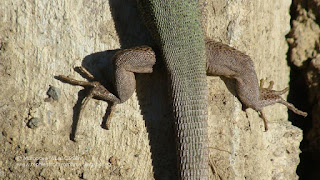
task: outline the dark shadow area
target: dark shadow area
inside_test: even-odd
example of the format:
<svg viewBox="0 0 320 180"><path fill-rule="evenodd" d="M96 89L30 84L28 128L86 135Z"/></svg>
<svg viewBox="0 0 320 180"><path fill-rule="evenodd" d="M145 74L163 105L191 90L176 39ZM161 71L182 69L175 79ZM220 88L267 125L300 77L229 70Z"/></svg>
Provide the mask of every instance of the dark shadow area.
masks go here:
<svg viewBox="0 0 320 180"><path fill-rule="evenodd" d="M307 138L307 134L308 134L312 127L312 120L311 107L308 101L308 91L306 83L304 79L305 72L300 69L297 69L295 66L291 65L290 80L291 78L290 84L290 88L288 96L288 101L294 104L299 109L308 113L307 117L303 117L293 113L293 112L289 111L289 119L293 125L298 127L303 130L303 139L300 144L300 150L302 151L300 155L300 162L297 168L297 172L299 179L304 180L319 179L320 177L312 177L313 172L320 170L314 165L319 164L320 159L316 160L312 155L313 153L308 150L309 142Z"/></svg>
<svg viewBox="0 0 320 180"><path fill-rule="evenodd" d="M317 24L320 24L320 7L318 3L320 3L316 0L294 0L292 6L296 8L298 4L299 5L301 5L301 7L305 8L303 9L311 10L312 12L315 16ZM292 11L291 16L293 12L294 13L296 13ZM294 8L293 10L295 10Z"/></svg>
<svg viewBox="0 0 320 180"><path fill-rule="evenodd" d="M76 103L73 108L73 119L70 136L70 140L74 141L75 143L76 139L76 135L78 128L80 114L82 101L84 100L88 92L88 91L84 89L78 92L78 99Z"/></svg>
<svg viewBox="0 0 320 180"><path fill-rule="evenodd" d="M221 77L220 75L221 81L222 79L225 84L229 92L230 92L234 95L233 96L237 97L237 99L241 102L240 98L239 98L237 93L236 90L236 80L234 79L222 76ZM247 119L248 117L248 113L247 115L246 109L250 108L245 105L246 104L241 103L241 108L244 113L245 111L246 117Z"/></svg>
<svg viewBox="0 0 320 180"><path fill-rule="evenodd" d="M111 51L106 51L94 53L85 57L82 63L82 65L87 71L95 77L92 79L86 75L77 67L74 70L79 73L82 77L86 78L88 82L95 80L99 81L103 86L107 88L110 92L114 94L114 89L112 85L112 76L113 72L112 63L112 57L116 52L118 50L109 50ZM87 86L83 90L78 91L78 99L76 103L73 108L73 119L70 136L70 140L76 141L77 131L82 128L78 126L79 122L81 119L81 114L85 107L83 103L88 95L91 88ZM107 106L106 114L103 119L101 127L105 128L106 120L108 115L110 115L111 110L111 106ZM55 79L59 80L65 83L68 83L72 85L79 86L76 84L71 83L55 75ZM107 102L108 104L112 104L112 102ZM88 100L90 101L90 97Z"/></svg>
<svg viewBox="0 0 320 180"><path fill-rule="evenodd" d="M175 146L174 124L173 117L168 101L168 89L165 70L158 60L156 64L153 68L154 72L150 74L136 74L136 90L142 114L144 118L148 133L151 149L151 155L154 174L154 179L177 179L176 153ZM152 45L152 41L151 37L143 23L142 19L139 17L139 13L135 2L127 0L110 0L111 13L115 23L115 27L119 36L122 49L143 45Z"/></svg>
<svg viewBox="0 0 320 180"><path fill-rule="evenodd" d="M155 179L177 179L177 164L175 131L172 110L168 101L169 95L165 69L162 64L157 61L153 69L154 72L150 74L136 74L136 90L141 110L149 136L150 145L153 170ZM135 1L129 0L110 0L109 2L113 19L114 19L116 30L120 39L121 49L125 49L137 46L146 45L152 46L152 41L150 36L139 15ZM82 65L89 73L93 75L95 80L99 81L108 91L117 96L113 86L114 72L112 58L119 49L114 50L108 50L100 52L96 52L86 56L82 61ZM87 96L91 87L79 91L77 103L73 106L73 119L70 137L71 141L76 141L77 133L82 130L78 125L81 118L83 102ZM101 127L107 130L107 124L112 114L112 103L108 101L108 107L102 120ZM56 76L55 78L66 83L75 85ZM76 69L75 69L80 74L83 76L85 75ZM94 79L86 78L90 81Z"/></svg>
<svg viewBox="0 0 320 180"><path fill-rule="evenodd" d="M88 89L83 89L78 92L78 99L76 103L73 108L73 119L71 128L70 139L71 140L75 142L76 142L76 135L78 127L79 122L80 120L80 116L82 108L81 109L82 103L86 97L88 93ZM71 84L57 76L54 77L54 78L65 83Z"/></svg>
<svg viewBox="0 0 320 180"><path fill-rule="evenodd" d="M239 99L237 94L236 91L236 80L234 79L223 76L219 76L221 79L225 84L229 92L230 92L236 97Z"/></svg>
<svg viewBox="0 0 320 180"><path fill-rule="evenodd" d="M297 174L300 180L313 180L320 179L320 175L319 171L320 165L320 157L319 152L315 152L310 149L310 143L307 136L313 126L312 121L312 105L309 101L309 93L306 80L307 67L308 67L310 62L309 60L304 64L303 64L302 68L298 68L293 64L291 62L292 57L291 56L292 47L289 46L289 50L287 54L288 60L288 64L291 68L290 77L290 88L288 97L288 101L292 103L299 109L308 113L308 117L304 118L289 111L289 119L293 125L298 127L303 130L303 139L300 145L300 150L302 151L300 155L300 163L297 168ZM297 6L300 5L306 9L309 9L308 6L309 2L305 1L295 1L291 6L290 12L291 16L291 27L293 27L293 20L296 20L299 14L297 12ZM289 33L286 38L290 38L293 36Z"/></svg>
<svg viewBox="0 0 320 180"><path fill-rule="evenodd" d="M148 133L151 149L151 155L154 174L154 179L177 179L176 153L175 146L174 124L173 117L168 101L168 91L165 68L157 61L156 65L154 67L154 72L150 74L136 74L136 90L139 103L145 122ZM109 2L113 19L115 23L115 27L120 40L121 49L125 49L137 46L146 45L152 45L152 40L139 15L135 1L125 0L110 0ZM113 77L113 72L111 59L113 55L108 51L105 52L95 53L86 57L83 62L83 66L87 68L91 73L100 79L101 76L107 81L103 83L110 84ZM107 122L106 118L108 113L108 109L106 115L104 118L102 125ZM112 92L112 87L106 87L107 88Z"/></svg>
<svg viewBox="0 0 320 180"><path fill-rule="evenodd" d="M86 86L80 85L84 87L84 89L79 91L78 94L78 99L76 103L73 108L73 119L70 136L70 140L74 141L75 143L77 140L77 132L79 121L81 120L83 111L84 111L86 102L87 102L93 97L89 95L92 93L93 86L84 85ZM107 124L107 120L111 115L112 110L114 106L113 107L113 102L109 101L106 102L109 104L106 111L106 114L103 119L103 121L101 127L107 129L108 129ZM94 77L90 77L92 76L81 71L79 67L76 67L75 70L76 71L82 76L88 80L87 82L90 82L98 80ZM62 82L70 84L75 86L79 86L78 82L71 81L69 81L74 79L69 79L69 78L65 79L64 77L59 76L55 76L55 79L62 81ZM95 96L95 99L102 100L104 99L96 98ZM105 84L104 87L106 87ZM82 82L84 81L79 81Z"/></svg>

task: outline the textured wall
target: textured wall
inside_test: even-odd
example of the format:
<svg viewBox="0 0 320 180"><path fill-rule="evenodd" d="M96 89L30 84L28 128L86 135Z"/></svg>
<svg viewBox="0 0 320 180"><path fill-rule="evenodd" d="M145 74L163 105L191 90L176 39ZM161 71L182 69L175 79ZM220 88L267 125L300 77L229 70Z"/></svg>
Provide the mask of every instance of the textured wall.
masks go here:
<svg viewBox="0 0 320 180"><path fill-rule="evenodd" d="M77 66L83 65L100 78L110 79L112 70L109 65L115 49L145 44L150 44L151 40L139 17L134 0L98 0L91 2L83 0L73 1L62 0L44 1L17 1L1 0L0 5L0 103L0 140L2 145L0 149L0 178L22 178L29 179L42 176L49 179L61 177L68 178L82 177L86 179L152 179L153 177L166 179L174 177L176 170L172 119L167 97L166 79L161 65L157 66L154 73L137 75L137 91L128 101L118 106L112 119L110 131L100 127L108 104L97 100L90 100L78 125L78 142L74 142L69 139L72 124L79 107L79 98L83 98L84 92L78 93L81 88L60 82L53 77L60 74L68 75L77 79L84 79L72 69ZM283 105L275 105L265 109L265 113L270 123L270 131L264 132L263 122L254 110L248 110L248 118L241 108L241 104L235 96L234 81L225 78L208 77L209 95L210 154L212 174L212 178L235 179L297 179L295 169L299 162L299 144L302 138L302 132L288 121L287 110ZM259 78L268 78L275 81L275 89L282 89L288 86L289 70L286 60L287 45L285 37L289 30L289 12L290 0L264 0L256 1L208 0L207 11L208 16L206 34L211 38L228 44L246 53L252 57ZM48 98L47 91L51 85L60 90L59 100Z"/></svg>
<svg viewBox="0 0 320 180"><path fill-rule="evenodd" d="M304 133L304 137L300 147L302 151L300 156L301 160L299 167L298 172L302 179L320 179L320 158L319 154L320 150L320 90L320 28L320 0L294 0L292 8L292 28L287 39L290 45L289 55L292 66L293 72L291 73L293 77L298 77L293 81L291 81L292 87L296 86L300 90L290 94L289 98L292 97L296 97L303 103L305 107L309 108L309 114L308 119L301 121L293 121L293 123L302 128Z"/></svg>

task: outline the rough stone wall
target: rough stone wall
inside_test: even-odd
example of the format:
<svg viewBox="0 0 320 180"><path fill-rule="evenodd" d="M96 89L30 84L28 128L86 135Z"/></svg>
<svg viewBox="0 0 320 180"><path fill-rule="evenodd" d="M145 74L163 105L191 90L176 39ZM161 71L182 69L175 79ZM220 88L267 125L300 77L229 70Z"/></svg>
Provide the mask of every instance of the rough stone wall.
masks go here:
<svg viewBox="0 0 320 180"><path fill-rule="evenodd" d="M261 179L297 179L295 169L299 162L299 143L302 138L302 131L288 123L287 109L281 105L276 105L265 108L271 129L267 132L263 132L263 124L257 113L252 110L247 110L248 114L247 119L245 112L241 111L241 105L237 99L233 96L234 92L233 81L222 78L223 82L218 78L209 77L208 81L210 92L209 104L210 114L209 122L210 124L210 136L212 148L211 152L212 158L217 167L217 172L223 174L224 179ZM291 1L247 1L243 2L233 1L220 1L216 2L212 1L209 5L212 9L214 13L210 13L208 32L209 37L219 40L245 52L252 57L257 72L258 78L267 78L275 82L275 89L282 89L288 86L289 76L289 70L286 60L286 52L288 48L286 41L285 36L290 30L290 22L289 10ZM221 168L221 164L223 164L226 168Z"/></svg>
<svg viewBox="0 0 320 180"><path fill-rule="evenodd" d="M319 171L320 165L320 158L319 154L320 148L320 89L320 13L320 0L294 0L292 8L292 28L290 34L289 32L288 41L290 46L289 53L289 59L293 70L292 74L296 77L293 83L301 90L293 96L298 97L304 105L310 109L308 121L299 122L299 120L293 123L302 128L304 132L304 139L300 146L302 151L301 158L301 163L299 166L298 172L302 179L319 179L320 175Z"/></svg>
<svg viewBox="0 0 320 180"><path fill-rule="evenodd" d="M1 0L0 5L0 118L0 178L7 179L63 178L104 179L172 179L176 173L173 127L170 109L168 105L166 81L161 64L155 68L155 73L137 75L137 92L126 102L117 106L111 122L111 130L106 130L100 127L108 104L97 100L90 100L78 125L78 141L74 142L69 139L72 125L79 109L79 103L85 92L79 92L82 88L63 83L53 77L61 74L80 79L84 79L72 69L82 65L95 75L108 81L112 78L111 58L115 49L151 43L150 38L138 15L135 2L131 0L97 0L93 2L84 0L74 1L61 0L47 1L19 1ZM247 110L248 116L241 108L241 104L235 96L234 81L225 78L208 77L209 99L210 160L213 179L297 179L296 168L299 162L299 144L302 138L302 132L288 121L287 109L281 105L275 105L264 109L269 122L270 128L269 132L264 132L263 122L254 110ZM275 81L275 89L282 89L288 86L289 74L286 58L288 47L285 36L290 31L289 16L290 0L266 0L256 1L208 0L207 11L208 16L206 34L211 38L225 43L245 52L252 57L259 78L268 78Z"/></svg>

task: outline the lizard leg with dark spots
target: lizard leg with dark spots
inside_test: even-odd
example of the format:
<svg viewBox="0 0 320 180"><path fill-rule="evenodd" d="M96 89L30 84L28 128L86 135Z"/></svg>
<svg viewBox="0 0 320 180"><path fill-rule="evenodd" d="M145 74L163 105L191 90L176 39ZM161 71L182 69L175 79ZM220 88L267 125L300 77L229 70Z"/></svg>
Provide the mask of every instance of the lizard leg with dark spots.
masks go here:
<svg viewBox="0 0 320 180"><path fill-rule="evenodd" d="M116 94L113 94L108 90L90 73L83 67L79 67L79 69L86 77L89 81L81 81L70 78L66 76L60 75L56 78L69 84L82 86L85 88L89 88L89 92L81 104L79 115L79 121L81 118L82 112L88 101L92 98L112 103L110 107L110 112L105 125L104 125L106 129L109 129L110 124L110 120L113 114L116 105L125 101L130 98L135 90L136 84L134 73L151 73L156 60L154 51L150 47L142 46L129 49L118 51L112 59L114 67L115 73L114 85L115 85ZM75 132L73 132L74 135L73 140L75 140Z"/></svg>
<svg viewBox="0 0 320 180"><path fill-rule="evenodd" d="M289 109L295 113L302 116L306 117L307 115L307 113L302 111L298 109L292 104L284 100L280 95L281 95L287 92L289 89L288 87L282 90L278 91L272 90L273 82L272 80L270 83L270 84L268 88L263 88L264 80L262 80L264 79L260 80L260 98L262 102L263 100L263 106L266 106L277 103L280 103L284 105Z"/></svg>
<svg viewBox="0 0 320 180"><path fill-rule="evenodd" d="M239 51L227 45L217 42L211 41L207 41L206 44L207 66L207 75L215 75L224 76L236 79L236 90L239 100L247 107L251 108L260 113L260 117L264 120L265 130L269 130L268 129L267 121L263 112L262 113L263 107L278 103L284 104L286 106L295 113L304 116L308 114L301 111L296 108L290 103L286 101L280 96L288 91L288 88L278 91L272 90L274 82L272 80L267 88L263 88L264 80L260 80L260 87L255 71L253 63L250 57Z"/></svg>

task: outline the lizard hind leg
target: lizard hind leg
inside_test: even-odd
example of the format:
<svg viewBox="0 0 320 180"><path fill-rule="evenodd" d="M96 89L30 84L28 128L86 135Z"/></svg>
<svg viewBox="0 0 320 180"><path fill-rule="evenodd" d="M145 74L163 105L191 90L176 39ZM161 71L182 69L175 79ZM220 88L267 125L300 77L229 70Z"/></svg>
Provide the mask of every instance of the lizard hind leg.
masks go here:
<svg viewBox="0 0 320 180"><path fill-rule="evenodd" d="M113 58L113 63L115 70L115 81L114 83L116 91L116 95L113 94L107 89L89 72L83 67L77 67L81 74L83 74L90 81L79 81L63 75L56 76L57 79L69 84L81 86L85 88L89 88L89 91L87 95L83 100L80 105L80 110L77 117L74 121L71 134L71 140L76 141L76 131L77 125L80 120L82 116L82 112L86 105L88 101L92 98L105 101L109 103L106 113L105 117L103 119L102 127L109 130L110 121L114 111L116 105L125 101L132 96L135 89L136 82L135 81L134 73L151 73L156 60L154 51L149 47L143 46L122 50L117 52Z"/></svg>

